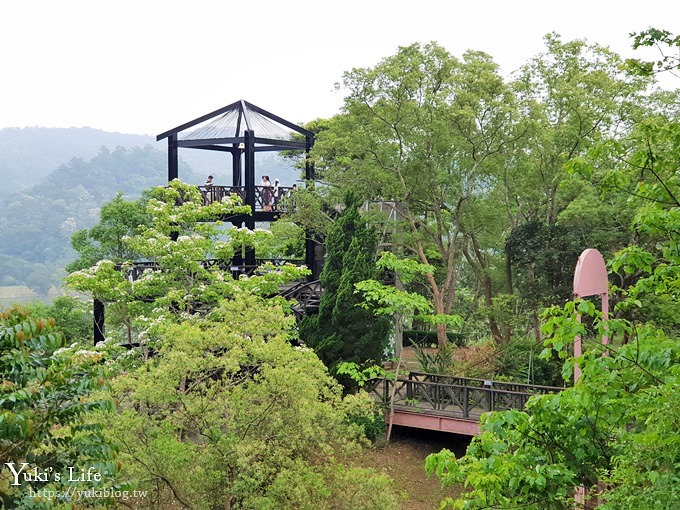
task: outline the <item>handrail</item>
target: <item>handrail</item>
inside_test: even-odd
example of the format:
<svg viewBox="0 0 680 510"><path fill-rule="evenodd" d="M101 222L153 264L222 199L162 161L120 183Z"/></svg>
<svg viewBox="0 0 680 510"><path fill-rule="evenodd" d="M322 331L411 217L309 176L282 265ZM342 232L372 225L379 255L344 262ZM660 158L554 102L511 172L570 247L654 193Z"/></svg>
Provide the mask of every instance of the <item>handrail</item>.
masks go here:
<svg viewBox="0 0 680 510"><path fill-rule="evenodd" d="M254 185L255 201L255 211L269 212L274 211L284 212L291 208L290 199L295 192L294 187L280 186L277 189L272 186L264 186ZM248 188L244 186L201 185L197 187L202 194L205 205L221 200L226 197L230 197L233 195L240 197L243 204L247 204L247 198Z"/></svg>
<svg viewBox="0 0 680 510"><path fill-rule="evenodd" d="M205 268L218 267L225 271L230 271L236 279L241 275L252 276L256 269L268 263L278 267L282 266L287 263L298 265L304 264L304 260L298 259L272 258L257 258L254 265L238 264L234 264L228 261L217 259L210 259L198 262ZM133 281L137 280L148 270L154 271L159 269L159 264L154 261L140 261L131 263L126 276ZM116 264L116 270L122 270L124 264Z"/></svg>
<svg viewBox="0 0 680 510"><path fill-rule="evenodd" d="M305 290L309 290L313 293L321 293L321 285L319 280L308 282L301 282L290 288L284 291L280 295L283 297L292 297L298 294L303 294Z"/></svg>
<svg viewBox="0 0 680 510"><path fill-rule="evenodd" d="M446 382L415 379L413 375L437 375L413 372L406 378L391 379L387 378L376 378L368 382L367 391L373 394L385 405L389 404L390 399L394 397L393 405L401 409L459 417L466 419L477 419L484 412L514 409L523 409L529 398L541 393L562 391L562 388L542 386L534 386L518 383L518 388L500 386L496 382L463 377L453 378L457 382ZM478 384L488 382L493 384Z"/></svg>
<svg viewBox="0 0 680 510"><path fill-rule="evenodd" d="M491 385L497 388L501 388L505 387L530 389L540 393L552 393L561 391L565 388L560 387L540 385L531 384L508 381L498 381L487 379L471 378L447 375L443 374L435 374L424 372L411 371L408 375L409 379L422 380L415 378L424 377L426 381L441 382L449 381L455 384L455 381L465 381L469 383L475 383L479 386L487 386Z"/></svg>
<svg viewBox="0 0 680 510"><path fill-rule="evenodd" d="M279 295L287 299L294 299L298 302L292 306L293 313L299 318L308 313L318 311L320 304L320 300L322 292L320 281L316 280L311 282L302 282L292 287L281 292Z"/></svg>

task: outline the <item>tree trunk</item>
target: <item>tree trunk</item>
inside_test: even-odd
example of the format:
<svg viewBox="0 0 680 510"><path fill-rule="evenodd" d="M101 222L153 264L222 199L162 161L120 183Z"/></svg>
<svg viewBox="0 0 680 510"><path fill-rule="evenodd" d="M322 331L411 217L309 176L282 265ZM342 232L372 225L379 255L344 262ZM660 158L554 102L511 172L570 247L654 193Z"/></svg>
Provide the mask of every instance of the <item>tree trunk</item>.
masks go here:
<svg viewBox="0 0 680 510"><path fill-rule="evenodd" d="M448 342L447 331L447 325L444 323L437 323L436 327L438 348L441 349L445 347ZM437 292L434 296L434 301L435 315L445 315L446 313L444 302L444 297L441 292Z"/></svg>
<svg viewBox="0 0 680 510"><path fill-rule="evenodd" d="M506 245L505 255L506 261L505 259L506 276L507 282L508 294L512 295L513 293L512 269L510 253Z"/></svg>
<svg viewBox="0 0 680 510"><path fill-rule="evenodd" d="M395 379L390 397L389 406L389 414L388 427L386 433L386 443L390 442L393 422L394 410L394 398L396 393L397 383L399 375L399 371L401 366L402 359L401 352L400 354L395 371Z"/></svg>
<svg viewBox="0 0 680 510"><path fill-rule="evenodd" d="M492 283L489 275L485 274L483 278L483 286L485 294L485 304L490 311L488 319L492 335L497 344L503 344L503 336L491 311L493 304Z"/></svg>
<svg viewBox="0 0 680 510"><path fill-rule="evenodd" d="M493 290L491 278L488 272L489 268L486 258L479 247L477 239L475 235L471 233L469 236L472 246L474 255L474 260L467 250L464 252L467 260L473 267L477 276L481 281L485 296L485 304L490 311L493 304ZM495 319L490 312L488 317L490 330L495 341L499 344L503 344L503 337ZM476 270L475 268L475 262L476 260Z"/></svg>
<svg viewBox="0 0 680 510"><path fill-rule="evenodd" d="M447 324L437 324L436 326L438 346L440 350L446 346L448 342L447 329Z"/></svg>

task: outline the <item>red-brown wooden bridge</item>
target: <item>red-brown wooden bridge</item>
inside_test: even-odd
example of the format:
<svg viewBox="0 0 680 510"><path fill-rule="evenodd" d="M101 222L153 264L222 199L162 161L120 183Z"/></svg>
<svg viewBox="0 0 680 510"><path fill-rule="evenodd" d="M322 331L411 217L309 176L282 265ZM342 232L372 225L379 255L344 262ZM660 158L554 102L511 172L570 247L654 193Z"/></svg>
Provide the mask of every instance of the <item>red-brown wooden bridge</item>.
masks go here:
<svg viewBox="0 0 680 510"><path fill-rule="evenodd" d="M476 435L480 432L479 419L484 412L514 409L523 409L529 398L534 395L559 392L564 388L432 374L410 371L406 377L372 379L367 386L367 391L386 407L386 421L396 425L468 435Z"/></svg>

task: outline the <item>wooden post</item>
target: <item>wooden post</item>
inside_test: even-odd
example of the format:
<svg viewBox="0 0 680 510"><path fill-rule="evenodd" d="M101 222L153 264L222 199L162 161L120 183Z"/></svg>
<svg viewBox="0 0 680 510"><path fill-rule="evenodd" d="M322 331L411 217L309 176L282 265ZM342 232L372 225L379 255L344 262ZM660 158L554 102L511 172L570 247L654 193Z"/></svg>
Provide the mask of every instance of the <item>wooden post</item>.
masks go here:
<svg viewBox="0 0 680 510"><path fill-rule="evenodd" d="M255 226L255 211L256 199L255 178L254 137L254 131L246 129L244 133L245 137L244 149L245 159L245 183L246 197L245 204L251 206L251 214L245 218L245 225L249 230L254 230ZM256 261L256 255L253 249L246 250L245 265L255 266Z"/></svg>
<svg viewBox="0 0 680 510"><path fill-rule="evenodd" d="M242 170L241 159L243 154L245 150L245 144L239 144L238 146L234 143L234 150L231 151L232 159L232 185L235 187L240 187L242 182L242 175L241 177Z"/></svg>
<svg viewBox="0 0 680 510"><path fill-rule="evenodd" d="M95 298L93 301L94 331L94 344L95 346L100 343L105 341L105 312L104 303Z"/></svg>
<svg viewBox="0 0 680 510"><path fill-rule="evenodd" d="M173 179L178 178L178 158L177 135L173 134L168 137L168 182L171 182Z"/></svg>
<svg viewBox="0 0 680 510"><path fill-rule="evenodd" d="M604 323L608 318L608 276L604 260L600 252L594 249L586 249L580 255L575 269L573 287L573 295L574 299L600 294L602 302L602 319ZM580 508L587 508L588 489L582 485L575 488L575 501ZM574 357L579 357L582 353L581 337L577 336L574 340ZM578 381L581 375L581 369L574 363L574 384ZM606 334L602 336L602 343L607 344L609 340ZM576 318L580 323L581 317L577 312Z"/></svg>

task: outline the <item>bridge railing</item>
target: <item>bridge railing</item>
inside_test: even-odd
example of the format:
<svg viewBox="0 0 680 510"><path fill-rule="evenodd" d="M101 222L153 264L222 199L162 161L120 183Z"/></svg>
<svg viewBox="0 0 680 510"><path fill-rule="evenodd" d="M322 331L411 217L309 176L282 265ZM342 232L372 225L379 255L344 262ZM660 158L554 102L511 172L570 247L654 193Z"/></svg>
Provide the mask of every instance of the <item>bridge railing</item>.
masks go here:
<svg viewBox="0 0 680 510"><path fill-rule="evenodd" d="M529 398L537 394L559 392L562 388L543 386L536 386L459 377L441 376L433 374L411 373L407 378L391 379L387 378L370 380L366 390L385 405L389 405L393 395L393 405L399 409L408 408L417 411L460 417L466 419L478 419L483 412L517 409L523 409Z"/></svg>
<svg viewBox="0 0 680 510"><path fill-rule="evenodd" d="M282 291L280 295L287 299L295 299L298 303L292 307L294 313L299 318L306 314L318 311L322 292L321 284L319 280L308 282L301 282L286 290Z"/></svg>
<svg viewBox="0 0 680 510"><path fill-rule="evenodd" d="M412 380L446 383L462 385L473 387L482 387L493 386L495 389L502 390L535 394L555 393L560 391L564 388L504 381L498 381L475 378L469 378L421 372L409 372L408 378Z"/></svg>

